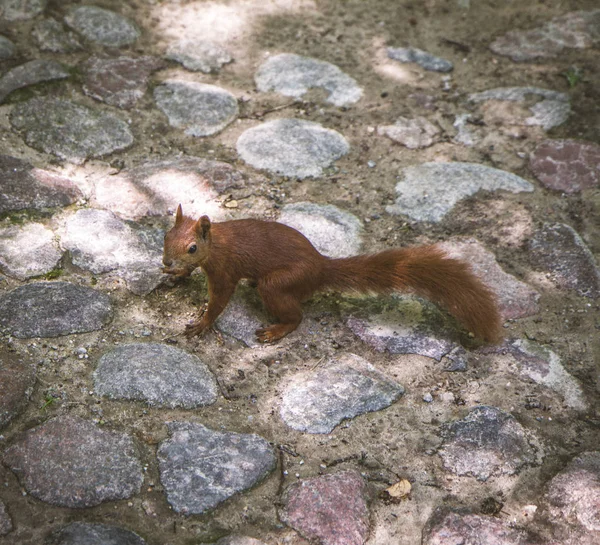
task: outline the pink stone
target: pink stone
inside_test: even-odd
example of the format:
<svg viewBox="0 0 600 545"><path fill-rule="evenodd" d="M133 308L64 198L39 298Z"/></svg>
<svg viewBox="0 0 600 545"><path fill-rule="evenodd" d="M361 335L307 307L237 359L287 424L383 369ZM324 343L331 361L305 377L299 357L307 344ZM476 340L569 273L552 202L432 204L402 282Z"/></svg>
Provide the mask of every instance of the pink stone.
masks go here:
<svg viewBox="0 0 600 545"><path fill-rule="evenodd" d="M571 140L547 140L540 145L533 154L530 161L531 168L536 177L548 188L562 191L566 193L575 193L591 187L597 186L600 182L600 146L594 143Z"/></svg>
<svg viewBox="0 0 600 545"><path fill-rule="evenodd" d="M287 500L281 519L308 539L319 539L322 545L361 545L366 541L369 531L369 515L365 497L365 483L359 474L354 471L344 471L339 473L326 475L304 480L290 486L286 492Z"/></svg>

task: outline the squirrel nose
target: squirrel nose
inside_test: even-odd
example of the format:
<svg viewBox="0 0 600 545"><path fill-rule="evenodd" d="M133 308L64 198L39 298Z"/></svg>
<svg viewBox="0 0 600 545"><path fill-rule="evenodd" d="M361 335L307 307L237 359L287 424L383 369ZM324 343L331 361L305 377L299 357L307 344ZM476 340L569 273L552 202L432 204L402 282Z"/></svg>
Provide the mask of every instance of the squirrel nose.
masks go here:
<svg viewBox="0 0 600 545"><path fill-rule="evenodd" d="M163 263L166 267L170 267L172 264L173 262L174 261L165 257L164 259L163 257Z"/></svg>

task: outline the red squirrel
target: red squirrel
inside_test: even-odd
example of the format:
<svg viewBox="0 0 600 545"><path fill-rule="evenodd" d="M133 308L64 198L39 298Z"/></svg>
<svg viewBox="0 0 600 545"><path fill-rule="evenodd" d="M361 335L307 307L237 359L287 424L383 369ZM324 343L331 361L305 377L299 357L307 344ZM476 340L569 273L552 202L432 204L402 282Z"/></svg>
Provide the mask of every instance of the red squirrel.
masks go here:
<svg viewBox="0 0 600 545"><path fill-rule="evenodd" d="M488 342L496 342L500 339L501 321L494 293L472 273L467 263L447 256L441 249L433 245L387 250L375 254L336 259L321 255L302 233L286 225L271 221L245 219L212 223L206 215L197 220L184 215L179 204L174 226L164 237L163 272L179 277L189 276L198 266L204 271L208 281L209 304L201 319L186 326L186 337L200 334L212 325L225 308L239 281L245 278L255 284L267 310L277 319L277 323L256 331L258 340L265 343L279 340L297 328L302 319L301 303L317 291L326 289L383 294L411 291L444 307L478 339Z"/></svg>

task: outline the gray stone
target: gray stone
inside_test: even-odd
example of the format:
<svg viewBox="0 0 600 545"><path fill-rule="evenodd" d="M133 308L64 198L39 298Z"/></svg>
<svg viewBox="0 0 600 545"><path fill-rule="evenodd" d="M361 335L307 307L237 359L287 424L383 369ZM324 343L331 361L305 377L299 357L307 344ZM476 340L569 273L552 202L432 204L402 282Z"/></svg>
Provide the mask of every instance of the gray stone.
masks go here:
<svg viewBox="0 0 600 545"><path fill-rule="evenodd" d="M30 19L43 12L47 4L47 0L0 0L0 18L10 21L17 21Z"/></svg>
<svg viewBox="0 0 600 545"><path fill-rule="evenodd" d="M29 494L52 505L73 508L91 507L106 501L112 501L127 498L140 491L143 478L142 468L131 437L122 433L104 430L79 417L58 416L27 432L4 452L3 461L18 477Z"/></svg>
<svg viewBox="0 0 600 545"><path fill-rule="evenodd" d="M156 288L163 278L162 269L162 232L126 223L109 211L89 209L83 209L68 217L60 231L62 247L71 253L73 264L83 269L99 274L113 271L118 276L124 279L129 290L139 295L146 294Z"/></svg>
<svg viewBox="0 0 600 545"><path fill-rule="evenodd" d="M164 67L164 61L155 57L145 56L134 58L122 56L115 58L102 58L94 57L88 60L83 66L86 76L83 88L84 93L93 98L119 108L126 109L131 109L145 93L149 77L152 72Z"/></svg>
<svg viewBox="0 0 600 545"><path fill-rule="evenodd" d="M302 120L284 118L267 122L247 130L240 136L237 142L237 150L242 159L254 167L274 173L297 178L318 177L322 175L324 169L330 167L334 161L348 153L349 145L343 136L334 130L327 129L316 123Z"/></svg>
<svg viewBox="0 0 600 545"><path fill-rule="evenodd" d="M8 156L0 155L0 214L15 210L30 209L41 209L66 206L72 204L84 196L73 182L65 178L44 170L36 168L22 160Z"/></svg>
<svg viewBox="0 0 600 545"><path fill-rule="evenodd" d="M405 215L417 221L439 222L450 212L457 202L482 190L491 191L505 190L515 193L533 191L534 185L511 173L478 164L458 162L446 163L431 162L401 169L402 180L396 185L397 203L386 207L388 213Z"/></svg>
<svg viewBox="0 0 600 545"><path fill-rule="evenodd" d="M487 545L528 545L532 543L524 531L511 527L509 523L497 517L480 515L466 512L456 512L444 506L435 510L424 529L422 545L476 544Z"/></svg>
<svg viewBox="0 0 600 545"><path fill-rule="evenodd" d="M547 140L539 145L531 155L530 166L537 179L550 189L559 190L569 194L576 193L586 189L595 187L600 184L600 145L590 142L571 140Z"/></svg>
<svg viewBox="0 0 600 545"><path fill-rule="evenodd" d="M490 46L491 50L497 54L507 56L516 61L527 61L542 57L553 57L566 48L576 48L580 49L592 47L600 42L600 10L571 12L553 19L540 27L528 30L513 30L502 36L495 39Z"/></svg>
<svg viewBox="0 0 600 545"><path fill-rule="evenodd" d="M245 289L242 287L238 287L234 295L221 315L220 315L215 324L219 331L237 340L242 342L249 347L255 347L260 345L256 337L255 331L265 324L270 322L270 318L265 314L262 304L257 295L256 290Z"/></svg>
<svg viewBox="0 0 600 545"><path fill-rule="evenodd" d="M397 48L387 47L387 53L389 58L403 63L416 63L426 70L441 72L449 72L453 70L453 65L451 62L439 57L433 55L427 52L413 47L403 48Z"/></svg>
<svg viewBox="0 0 600 545"><path fill-rule="evenodd" d="M441 131L437 126L433 124L423 117L418 117L411 119L403 117L399 117L393 125L378 126L378 134L390 138L390 139L403 145L410 149L415 149L424 148L432 145L436 140Z"/></svg>
<svg viewBox="0 0 600 545"><path fill-rule="evenodd" d="M168 424L171 437L160 444L157 453L161 482L166 492L168 502L176 512L188 515L201 514L215 507L235 494L253 486L266 477L276 467L276 458L272 448L266 440L256 435L213 431L199 424L188 422L172 422Z"/></svg>
<svg viewBox="0 0 600 545"><path fill-rule="evenodd" d="M444 364L444 371L451 372L463 372L467 371L468 367L468 354L466 350L461 346L457 346L449 352L442 360Z"/></svg>
<svg viewBox="0 0 600 545"><path fill-rule="evenodd" d="M39 223L30 223L23 225L17 225L4 228L0 228L0 269L6 274L21 280L45 274L56 267L62 256L54 237L54 233Z"/></svg>
<svg viewBox="0 0 600 545"><path fill-rule="evenodd" d="M216 401L218 389L216 381L209 369L199 358L175 347L151 343L139 343L119 346L101 357L94 375L95 393L114 399L143 400L152 406L190 409L211 404Z"/></svg>
<svg viewBox="0 0 600 545"><path fill-rule="evenodd" d="M442 433L444 439L442 447L439 452L446 470L458 475L470 475L483 482L493 476L517 474L523 468L541 463L537 440L519 424L513 416L495 407L480 406L471 410L465 418L443 426Z"/></svg>
<svg viewBox="0 0 600 545"><path fill-rule="evenodd" d="M544 501L547 505L553 522L572 525L573 529L580 527L587 536L583 541L577 541L586 545L596 543L600 533L600 451L590 451L583 453L574 459L549 482L547 492L544 497Z"/></svg>
<svg viewBox="0 0 600 545"><path fill-rule="evenodd" d="M8 59L14 56L15 52L15 46L12 41L5 37L0 35L0 60Z"/></svg>
<svg viewBox="0 0 600 545"><path fill-rule="evenodd" d="M65 30L64 26L58 20L51 18L47 18L36 23L32 31L32 35L38 43L39 48L43 51L49 51L59 53L69 53L81 50L82 47L80 43L72 32Z"/></svg>
<svg viewBox="0 0 600 545"><path fill-rule="evenodd" d="M296 229L306 236L319 252L329 257L338 258L355 255L359 252L362 245L362 235L363 229L362 222L355 216L332 205L322 205L306 202L284 205L278 221Z"/></svg>
<svg viewBox="0 0 600 545"><path fill-rule="evenodd" d="M26 143L34 148L47 153L52 153L60 158L81 165L88 157L100 157L128 147L133 143L133 136L127 124L111 113L93 109L65 100L53 98L34 98L26 102L17 104L10 114L10 121L13 127L24 132Z"/></svg>
<svg viewBox="0 0 600 545"><path fill-rule="evenodd" d="M120 47L131 44L136 41L140 35L140 31L132 21L112 11L95 6L88 5L73 8L65 18L65 22L72 28L84 36L86 39L104 46L113 47Z"/></svg>
<svg viewBox="0 0 600 545"><path fill-rule="evenodd" d="M450 257L460 259L468 263L475 274L489 287L494 291L498 299L498 306L503 319L514 319L534 315L539 312L539 302L540 295L537 291L504 271L498 264L494 255L473 238L461 241L450 241L444 242L439 245Z"/></svg>
<svg viewBox="0 0 600 545"><path fill-rule="evenodd" d="M576 379L566 371L559 356L548 348L531 341L520 339L508 343L509 352L518 363L520 374L559 393L563 398L566 405L571 408L582 411L586 410L588 406L581 388Z"/></svg>
<svg viewBox="0 0 600 545"><path fill-rule="evenodd" d="M156 87L154 91L154 95L157 105L167 116L171 126L183 129L185 133L191 136L201 137L208 136L218 133L236 119L239 113L237 99L229 92L217 86L201 83L175 80L171 79Z"/></svg>
<svg viewBox="0 0 600 545"><path fill-rule="evenodd" d="M362 97L362 90L354 79L343 72L334 64L312 58L291 54L280 54L269 58L260 66L255 76L255 82L258 90L264 92L275 91L281 94L299 99L311 88L321 88L328 92L326 101L340 107L356 103Z"/></svg>
<svg viewBox="0 0 600 545"><path fill-rule="evenodd" d="M535 266L549 272L552 279L560 288L574 290L580 295L592 298L600 297L600 273L593 255L578 233L569 226L564 224L555 224L545 223L542 228L536 232L530 242L530 257Z"/></svg>
<svg viewBox="0 0 600 545"><path fill-rule="evenodd" d="M343 471L337 473L319 476L292 484L286 491L284 497L285 506L280 514L282 520L306 538L324 545L362 545L366 542L369 532L369 512L366 500L366 487L363 479L356 471Z"/></svg>
<svg viewBox="0 0 600 545"><path fill-rule="evenodd" d="M140 536L131 531L114 526L98 523L74 522L52 533L45 541L44 545L145 545L146 543Z"/></svg>
<svg viewBox="0 0 600 545"><path fill-rule="evenodd" d="M348 327L364 342L379 352L388 352L392 354L402 354L413 353L440 360L457 346L451 338L456 337L456 333L452 332L445 317L432 303L408 297L395 297L395 305L388 310L369 313L368 318L362 318L358 316L351 316L347 321Z"/></svg>
<svg viewBox="0 0 600 545"><path fill-rule="evenodd" d="M454 139L454 141L468 147L474 147L480 140L480 138L473 129L468 126L469 121L473 116L470 114L463 113L456 116L453 125L453 127L457 129L457 133Z"/></svg>
<svg viewBox="0 0 600 545"><path fill-rule="evenodd" d="M13 526L12 521L7 511L4 503L0 500L0 536L4 536L8 534L13 530Z"/></svg>
<svg viewBox="0 0 600 545"><path fill-rule="evenodd" d="M18 338L51 337L100 330L112 317L112 305L108 296L92 289L66 282L38 282L24 285L0 297L0 329L7 329L10 334Z"/></svg>
<svg viewBox="0 0 600 545"><path fill-rule="evenodd" d="M70 75L63 65L55 61L38 59L31 61L11 69L0 79L0 103L2 103L9 94L15 90L42 82L66 78Z"/></svg>
<svg viewBox="0 0 600 545"><path fill-rule="evenodd" d="M533 126L541 126L545 131L562 124L567 120L571 110L568 94L535 87L501 87L469 95L469 100L476 103L492 101L508 101L525 103L528 99L535 98L539 99L536 103L527 107L532 115L521 120L523 124Z"/></svg>
<svg viewBox="0 0 600 545"><path fill-rule="evenodd" d="M6 427L25 407L28 401L35 382L36 370L35 366L29 361L13 352L4 349L0 349L0 430Z"/></svg>
<svg viewBox="0 0 600 545"><path fill-rule="evenodd" d="M168 49L166 54L166 58L179 62L186 68L193 71L200 71L206 73L217 73L223 65L232 62L232 58L229 52L218 44L206 40L190 39L183 39L171 45Z"/></svg>
<svg viewBox="0 0 600 545"><path fill-rule="evenodd" d="M241 173L226 163L186 156L158 161L152 161L114 175L109 175L96 182L94 203L100 207L109 209L125 218L132 219L147 216L162 216L175 213L178 204L182 204L185 215L196 217L206 214L210 216L221 211L221 205L216 200L219 194L232 189L244 187L246 183Z"/></svg>
<svg viewBox="0 0 600 545"><path fill-rule="evenodd" d="M283 390L280 414L287 425L296 430L309 433L329 434L341 421L369 412L377 411L389 406L404 393L404 388L399 384L389 379L364 359L351 353L315 371L295 374Z"/></svg>

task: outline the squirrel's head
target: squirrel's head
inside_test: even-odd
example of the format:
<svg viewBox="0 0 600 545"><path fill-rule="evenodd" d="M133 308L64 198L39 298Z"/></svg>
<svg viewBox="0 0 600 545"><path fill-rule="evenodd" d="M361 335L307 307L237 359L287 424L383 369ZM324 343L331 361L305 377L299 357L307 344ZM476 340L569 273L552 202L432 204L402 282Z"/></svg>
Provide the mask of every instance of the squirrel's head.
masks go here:
<svg viewBox="0 0 600 545"><path fill-rule="evenodd" d="M164 267L163 272L177 276L188 276L208 258L211 242L211 221L206 215L197 220L184 216L180 204L177 209L174 227L164 237L163 261Z"/></svg>

